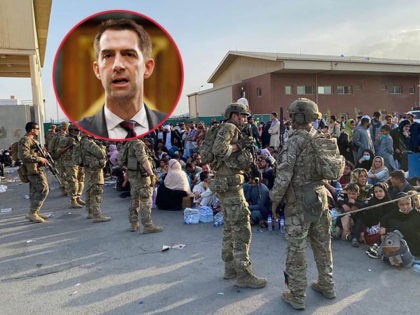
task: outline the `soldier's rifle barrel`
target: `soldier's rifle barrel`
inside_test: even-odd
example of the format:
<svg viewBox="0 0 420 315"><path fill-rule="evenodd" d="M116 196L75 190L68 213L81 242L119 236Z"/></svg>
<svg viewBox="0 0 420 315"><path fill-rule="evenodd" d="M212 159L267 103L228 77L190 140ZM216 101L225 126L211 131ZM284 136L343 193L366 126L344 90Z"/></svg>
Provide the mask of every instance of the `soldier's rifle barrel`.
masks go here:
<svg viewBox="0 0 420 315"><path fill-rule="evenodd" d="M38 151L42 156L43 158L47 159L47 165L50 170L60 185L61 187L62 183L60 179L59 174L59 173L55 167L55 163L49 152L45 152L37 142L36 145Z"/></svg>

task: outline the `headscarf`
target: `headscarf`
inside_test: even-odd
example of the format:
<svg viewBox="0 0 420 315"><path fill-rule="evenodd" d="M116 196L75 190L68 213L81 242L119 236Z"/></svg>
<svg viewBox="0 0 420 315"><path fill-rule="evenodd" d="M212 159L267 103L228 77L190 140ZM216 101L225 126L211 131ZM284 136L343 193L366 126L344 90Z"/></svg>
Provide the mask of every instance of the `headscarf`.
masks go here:
<svg viewBox="0 0 420 315"><path fill-rule="evenodd" d="M375 156L373 159L371 168L370 169L371 173L374 174L378 173L378 172L383 170L385 168L385 164L384 159L380 156ZM375 163L375 159L380 159L381 163L381 166L377 169L374 168Z"/></svg>
<svg viewBox="0 0 420 315"><path fill-rule="evenodd" d="M362 186L360 186L359 181L360 174L364 172L366 174L366 178L368 178L368 172L366 169L362 168L357 168L353 170L351 174L351 181L352 183L356 183L359 187L360 191L360 197L359 197L362 201L366 200L369 196L372 186L371 184L366 183L366 185Z"/></svg>
<svg viewBox="0 0 420 315"><path fill-rule="evenodd" d="M385 196L382 200L378 200L375 196L374 193L371 199L373 203L371 204L376 204L388 201L392 200L391 199L388 189L390 188L386 182L379 182L375 184L374 184L372 188L372 192L373 191L375 187L379 187L385 192Z"/></svg>
<svg viewBox="0 0 420 315"><path fill-rule="evenodd" d="M354 119L350 119L346 121L345 126L345 131L347 132L348 136L348 140L349 142L352 141L353 135L353 129L351 125L354 121Z"/></svg>
<svg viewBox="0 0 420 315"><path fill-rule="evenodd" d="M168 163L168 171L166 176L164 180L164 184L168 189L175 190L184 191L188 193L186 194L190 194L191 192L186 173L182 170L181 164L175 159L171 159Z"/></svg>

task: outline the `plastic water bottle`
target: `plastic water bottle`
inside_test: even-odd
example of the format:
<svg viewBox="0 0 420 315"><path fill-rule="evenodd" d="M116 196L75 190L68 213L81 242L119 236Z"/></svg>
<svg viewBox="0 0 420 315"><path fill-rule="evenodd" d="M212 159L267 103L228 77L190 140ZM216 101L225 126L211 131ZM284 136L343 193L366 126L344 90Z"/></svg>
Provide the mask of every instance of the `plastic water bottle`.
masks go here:
<svg viewBox="0 0 420 315"><path fill-rule="evenodd" d="M268 230L268 231L272 231L273 230L272 219L271 215L269 215L267 220Z"/></svg>
<svg viewBox="0 0 420 315"><path fill-rule="evenodd" d="M218 227L223 225L224 221L223 220L223 213L224 212L220 211L214 216L214 221L213 223L214 227Z"/></svg>
<svg viewBox="0 0 420 315"><path fill-rule="evenodd" d="M413 264L412 268L415 272L420 274L420 264Z"/></svg>
<svg viewBox="0 0 420 315"><path fill-rule="evenodd" d="M280 226L279 230L280 228L280 233L284 234L285 232L285 221L283 217L281 217L280 222Z"/></svg>

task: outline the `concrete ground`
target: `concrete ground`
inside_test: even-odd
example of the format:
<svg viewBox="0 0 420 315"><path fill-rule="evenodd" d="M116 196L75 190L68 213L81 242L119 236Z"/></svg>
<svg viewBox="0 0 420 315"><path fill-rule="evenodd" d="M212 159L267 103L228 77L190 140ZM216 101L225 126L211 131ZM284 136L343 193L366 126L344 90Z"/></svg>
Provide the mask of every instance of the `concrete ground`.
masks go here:
<svg viewBox="0 0 420 315"><path fill-rule="evenodd" d="M289 314L297 312L279 298L285 288L283 276L286 241L278 231L270 232L253 227L253 237L250 253L255 273L268 279L267 288L256 290L234 288L234 280L223 280L223 264L220 257L222 229L211 224L184 225L182 212L153 210L154 221L166 228L162 233L145 235L128 232L127 212L129 199L121 199L111 184L106 186L103 205L104 214L113 216L111 222L95 224L88 220L84 209L69 209L69 199L62 196L54 179L50 178L51 190L42 212L53 214L54 218L43 224L34 224L25 219L29 201L24 198L28 193L28 185L19 183L15 169L8 169L7 179L0 182L7 191L0 193L0 314L223 314ZM337 291L337 298L330 301L308 288L305 314L417 314L420 309L420 275L412 270L397 270L367 256L364 247L354 248L346 242L336 240L333 244L334 264L334 275ZM308 247L308 282L315 280L317 274L311 251ZM185 244L183 249L172 248L164 252L160 251L163 245L172 245Z"/></svg>

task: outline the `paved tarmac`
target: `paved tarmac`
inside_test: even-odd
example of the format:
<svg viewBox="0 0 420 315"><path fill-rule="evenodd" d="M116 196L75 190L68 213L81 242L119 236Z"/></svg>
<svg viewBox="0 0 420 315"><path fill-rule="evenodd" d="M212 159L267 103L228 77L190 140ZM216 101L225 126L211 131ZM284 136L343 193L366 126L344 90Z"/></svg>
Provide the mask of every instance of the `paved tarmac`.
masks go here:
<svg viewBox="0 0 420 315"><path fill-rule="evenodd" d="M286 241L278 231L270 232L253 227L253 237L250 253L255 274L269 278L267 288L256 290L234 288L234 280L223 280L223 264L220 256L222 229L211 224L184 225L182 212L153 210L153 220L166 228L162 233L145 235L129 232L127 214L129 198L121 199L111 184L106 186L103 205L104 214L113 216L111 222L94 224L87 220L85 209L69 209L69 199L62 196L54 179L50 177L51 190L42 212L55 215L45 224L30 223L24 217L28 210L28 185L20 183L15 169L8 169L7 179L0 183L8 188L0 195L0 314L243 314L420 314L420 275L409 269L399 270L391 268L380 261L368 258L364 253L366 247L354 248L347 242L337 241L333 242L334 274L338 297L330 301L308 288L307 293L306 310L297 312L279 298L285 288L283 276ZM317 274L311 250L308 247L308 282L315 280ZM183 249L172 248L165 252L161 251L163 245L172 245L185 244Z"/></svg>

